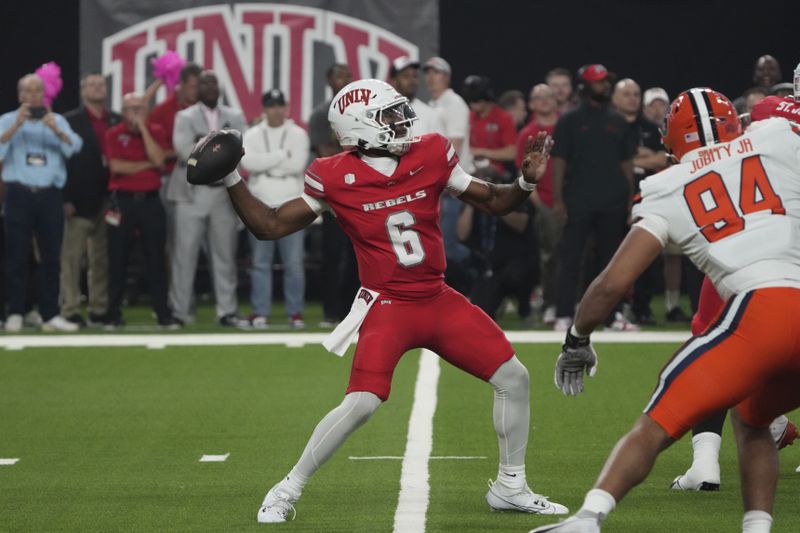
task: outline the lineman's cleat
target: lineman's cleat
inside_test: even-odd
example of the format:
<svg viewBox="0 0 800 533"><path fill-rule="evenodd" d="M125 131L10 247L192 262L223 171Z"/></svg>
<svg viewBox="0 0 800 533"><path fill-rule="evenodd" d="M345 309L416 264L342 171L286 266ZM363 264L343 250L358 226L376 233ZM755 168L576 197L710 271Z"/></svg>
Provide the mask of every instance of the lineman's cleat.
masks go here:
<svg viewBox="0 0 800 533"><path fill-rule="evenodd" d="M277 486L271 489L266 495L258 512L257 519L258 523L283 523L294 519L296 515L296 511L293 504L298 499L291 496Z"/></svg>
<svg viewBox="0 0 800 533"><path fill-rule="evenodd" d="M720 484L718 480L716 482L712 481L692 481L688 475L680 475L674 479L671 485L671 490L698 491L720 491Z"/></svg>
<svg viewBox="0 0 800 533"><path fill-rule="evenodd" d="M797 427L787 417L782 415L775 419L771 424L769 428L779 450L792 444L799 436Z"/></svg>
<svg viewBox="0 0 800 533"><path fill-rule="evenodd" d="M557 524L553 524L539 527L528 532L530 533L600 533L600 522L596 517L580 518L572 516Z"/></svg>
<svg viewBox="0 0 800 533"><path fill-rule="evenodd" d="M492 511L513 511L545 515L557 515L566 514L569 512L568 508L561 504L549 501L546 496L540 495L532 492L530 488L526 486L520 492L510 495L501 494L497 489L496 484L490 480L489 483L489 489L485 497Z"/></svg>

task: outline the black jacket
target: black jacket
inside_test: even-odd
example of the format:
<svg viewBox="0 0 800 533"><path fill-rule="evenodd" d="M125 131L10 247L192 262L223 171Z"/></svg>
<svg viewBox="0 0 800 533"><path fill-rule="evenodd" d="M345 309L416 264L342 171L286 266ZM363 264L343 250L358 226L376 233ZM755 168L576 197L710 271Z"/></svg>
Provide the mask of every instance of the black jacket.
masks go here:
<svg viewBox="0 0 800 533"><path fill-rule="evenodd" d="M104 158L87 110L82 106L68 112L64 115L72 128L84 140L82 150L67 161L67 180L63 190L63 201L74 203L76 210L76 215L85 218L95 218L102 208L105 200L108 195L108 168ZM107 120L109 128L121 121L120 115L111 111L107 111Z"/></svg>

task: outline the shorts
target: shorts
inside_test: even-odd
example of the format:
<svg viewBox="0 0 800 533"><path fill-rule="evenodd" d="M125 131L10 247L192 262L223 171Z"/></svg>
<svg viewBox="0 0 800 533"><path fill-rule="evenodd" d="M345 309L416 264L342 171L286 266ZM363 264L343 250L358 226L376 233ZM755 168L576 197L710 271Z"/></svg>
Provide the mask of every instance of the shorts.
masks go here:
<svg viewBox="0 0 800 533"><path fill-rule="evenodd" d="M354 357L347 393L359 391L372 392L384 401L388 399L394 370L402 356L408 351L417 348L429 349L454 366L487 382L501 364L513 357L515 351L501 329L481 310L472 304L461 294L449 287L445 287L440 293L427 299L409 300L388 299L380 296L370 309L359 331L359 338Z"/></svg>
<svg viewBox="0 0 800 533"><path fill-rule="evenodd" d="M694 426L720 410L735 406L744 422L755 427L767 427L775 417L800 406L800 290L791 288L765 288L733 296L715 323L702 334L691 338L681 347L661 371L659 382L645 412L673 438L677 439Z"/></svg>

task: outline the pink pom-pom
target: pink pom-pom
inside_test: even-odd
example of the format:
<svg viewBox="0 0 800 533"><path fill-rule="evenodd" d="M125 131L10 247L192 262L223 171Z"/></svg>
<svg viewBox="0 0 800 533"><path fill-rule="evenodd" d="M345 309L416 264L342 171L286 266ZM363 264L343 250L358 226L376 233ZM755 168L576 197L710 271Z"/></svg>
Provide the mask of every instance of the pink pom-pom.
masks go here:
<svg viewBox="0 0 800 533"><path fill-rule="evenodd" d="M63 86L63 82L61 78L61 69L56 63L51 61L40 66L34 73L43 81L44 89L44 102L47 107L51 106L53 101L60 92Z"/></svg>
<svg viewBox="0 0 800 533"><path fill-rule="evenodd" d="M153 70L154 76L163 80L168 90L173 90L178 85L180 77L180 72L187 61L175 51L169 50L162 55L152 60Z"/></svg>

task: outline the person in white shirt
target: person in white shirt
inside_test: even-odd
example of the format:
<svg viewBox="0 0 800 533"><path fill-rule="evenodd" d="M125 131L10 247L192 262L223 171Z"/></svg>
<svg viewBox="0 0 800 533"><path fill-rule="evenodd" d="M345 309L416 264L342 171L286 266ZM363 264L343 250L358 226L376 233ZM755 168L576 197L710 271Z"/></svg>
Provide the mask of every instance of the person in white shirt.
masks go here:
<svg viewBox="0 0 800 533"><path fill-rule="evenodd" d="M415 96L419 87L419 75L420 63L405 56L395 60L391 65L389 83L403 96L407 98L418 119L414 125L414 131L416 135L424 135L430 133L439 133L444 135L445 131L439 112Z"/></svg>
<svg viewBox="0 0 800 533"><path fill-rule="evenodd" d="M466 172L471 173L474 169L468 141L470 112L468 105L450 86L452 72L449 63L441 57L431 57L423 66L428 89L431 94L430 106L439 111L444 129L443 133L449 139L459 155L459 163Z"/></svg>
<svg viewBox="0 0 800 533"><path fill-rule="evenodd" d="M277 88L263 94L264 120L246 131L243 138L245 153L240 164L251 173L248 186L253 195L270 207L277 207L283 203L300 195L303 189L303 173L310 154L310 141L307 133L287 117L288 108L283 93ZM305 275L304 268L304 233L302 230L275 241L260 241L250 233L252 256L251 285L252 327L262 329L268 327L272 300L272 266L276 244L279 249L283 269L284 293L290 326L297 329L305 327L302 315L304 302Z"/></svg>

